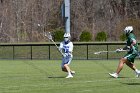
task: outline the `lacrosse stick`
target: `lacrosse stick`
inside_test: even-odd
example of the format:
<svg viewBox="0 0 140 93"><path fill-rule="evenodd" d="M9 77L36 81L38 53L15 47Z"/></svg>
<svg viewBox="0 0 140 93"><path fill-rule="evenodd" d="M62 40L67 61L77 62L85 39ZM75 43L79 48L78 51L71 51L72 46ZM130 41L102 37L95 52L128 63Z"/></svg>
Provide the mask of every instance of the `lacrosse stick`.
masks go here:
<svg viewBox="0 0 140 93"><path fill-rule="evenodd" d="M62 51L59 50L59 48L52 38L52 36L50 32L44 32L46 37L53 42L53 43L56 47L57 49L61 54L62 55L63 55Z"/></svg>
<svg viewBox="0 0 140 93"><path fill-rule="evenodd" d="M113 51L104 51L94 52L94 54L98 55L104 53L114 53L121 52L125 52L129 50L123 50L115 51L117 50Z"/></svg>

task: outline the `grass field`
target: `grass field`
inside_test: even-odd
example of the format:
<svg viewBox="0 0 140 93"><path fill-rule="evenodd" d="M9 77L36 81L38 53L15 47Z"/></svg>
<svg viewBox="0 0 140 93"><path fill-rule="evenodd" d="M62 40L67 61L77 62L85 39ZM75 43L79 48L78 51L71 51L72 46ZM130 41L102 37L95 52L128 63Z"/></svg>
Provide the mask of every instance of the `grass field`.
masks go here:
<svg viewBox="0 0 140 93"><path fill-rule="evenodd" d="M135 78L135 76L134 72L127 67L125 66L121 73L121 77L116 79L112 78L107 74L110 72L115 71L118 63L118 60L74 60L73 61L70 67L76 71L74 78L69 79L65 79L66 73L62 72L60 68L61 60L49 60L51 61L45 60L11 60L1 60L0 63L0 93L139 93L140 89L140 78ZM140 65L139 60L136 60L136 64L139 69Z"/></svg>

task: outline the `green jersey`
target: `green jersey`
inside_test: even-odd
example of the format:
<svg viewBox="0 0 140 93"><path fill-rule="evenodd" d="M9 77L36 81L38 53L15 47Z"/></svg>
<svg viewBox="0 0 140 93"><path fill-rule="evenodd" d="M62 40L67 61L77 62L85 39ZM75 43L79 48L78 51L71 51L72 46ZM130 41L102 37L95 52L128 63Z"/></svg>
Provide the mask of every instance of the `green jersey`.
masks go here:
<svg viewBox="0 0 140 93"><path fill-rule="evenodd" d="M138 45L137 41L135 45L133 45L133 46L130 50L124 57L125 58L130 62L134 63L135 58L138 54ZM130 46L132 46L130 45L134 42L132 41L136 41L136 38L134 34L132 33L131 32L127 38L127 44L125 45Z"/></svg>
<svg viewBox="0 0 140 93"><path fill-rule="evenodd" d="M131 32L127 38L127 46L131 46L131 45L135 39L135 42L136 40L136 38L134 34L132 33ZM138 53L138 44L136 41L136 44L134 45L134 49L136 50L132 50L129 52L133 53L133 51L137 51Z"/></svg>

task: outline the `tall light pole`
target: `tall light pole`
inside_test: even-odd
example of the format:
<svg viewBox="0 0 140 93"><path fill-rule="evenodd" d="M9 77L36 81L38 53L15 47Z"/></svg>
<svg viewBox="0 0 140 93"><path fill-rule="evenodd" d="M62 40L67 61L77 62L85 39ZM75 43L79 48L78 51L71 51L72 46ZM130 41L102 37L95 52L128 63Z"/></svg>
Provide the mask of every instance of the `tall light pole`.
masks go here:
<svg viewBox="0 0 140 93"><path fill-rule="evenodd" d="M64 3L62 5L62 11L61 9L62 13L62 17L64 18L65 22L65 33L70 33L70 0L64 0Z"/></svg>

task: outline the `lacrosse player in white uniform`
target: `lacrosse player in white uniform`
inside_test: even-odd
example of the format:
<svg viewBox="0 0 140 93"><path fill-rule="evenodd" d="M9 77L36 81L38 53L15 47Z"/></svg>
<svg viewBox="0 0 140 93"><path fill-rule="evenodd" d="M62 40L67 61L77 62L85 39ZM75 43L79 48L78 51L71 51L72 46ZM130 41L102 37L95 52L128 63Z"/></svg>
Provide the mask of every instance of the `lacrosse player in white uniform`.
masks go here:
<svg viewBox="0 0 140 93"><path fill-rule="evenodd" d="M61 65L62 71L69 73L68 74L66 78L73 78L73 73L74 75L75 71L72 71L69 66L70 62L71 63L73 56L72 54L73 50L73 44L70 40L71 36L70 37L70 33L65 33L64 36L64 42L63 40L60 44L59 49L62 53L63 54L62 63Z"/></svg>

